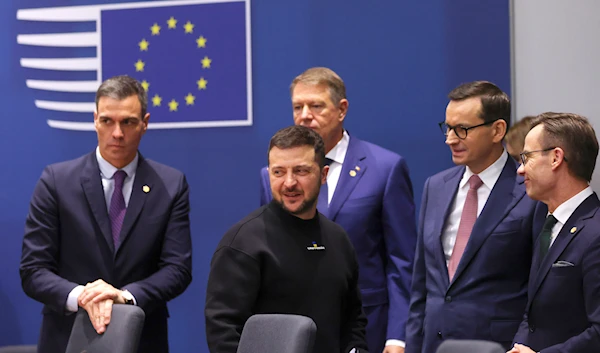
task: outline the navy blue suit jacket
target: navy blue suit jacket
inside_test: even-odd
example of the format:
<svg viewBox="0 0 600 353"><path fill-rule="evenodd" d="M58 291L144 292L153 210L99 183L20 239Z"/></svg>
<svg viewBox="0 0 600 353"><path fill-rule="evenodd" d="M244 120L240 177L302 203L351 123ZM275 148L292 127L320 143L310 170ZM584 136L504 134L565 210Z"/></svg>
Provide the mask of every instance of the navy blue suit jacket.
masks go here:
<svg viewBox="0 0 600 353"><path fill-rule="evenodd" d="M544 259L540 260L538 242L535 246L529 286L529 297L524 318L514 341L524 344L538 352L549 353L591 353L600 351L600 211L600 201L595 193L587 198L575 211L562 228ZM547 213L547 208L543 207L537 214L542 223Z"/></svg>
<svg viewBox="0 0 600 353"><path fill-rule="evenodd" d="M168 352L166 302L183 292L191 281L191 242L189 222L189 190L184 175L177 170L144 158L140 155L132 192L124 220L117 249L113 244L110 223L96 154L93 152L77 159L47 166L34 190L26 223L20 268L22 287L27 295L44 304L42 326L38 346L39 353L56 353L65 351L75 314L65 312L68 293L77 286L102 279L115 287L129 290L146 314L139 352ZM143 186L149 186L149 192L144 192Z"/></svg>
<svg viewBox="0 0 600 353"><path fill-rule="evenodd" d="M416 230L412 184L410 180L408 168L404 159L397 154L351 136L339 180L328 209L319 209L320 212L343 227L348 234L356 251L359 265L359 281L364 309L368 319L367 340L370 352L382 352L386 339L394 339L405 340L405 331L410 295L410 285L416 237ZM272 199L268 173L265 167L261 172L261 204L267 204Z"/></svg>
<svg viewBox="0 0 600 353"><path fill-rule="evenodd" d="M419 235L415 260L410 315L407 327L407 353L435 352L443 339L478 339L496 341L508 348L520 323L527 298L527 285L533 244L532 223L536 203L526 196L522 178L516 175L517 164L509 157L485 205L476 222L452 282L450 283L441 237L461 179L465 170L463 166L454 167L430 177L425 183L419 220Z"/></svg>

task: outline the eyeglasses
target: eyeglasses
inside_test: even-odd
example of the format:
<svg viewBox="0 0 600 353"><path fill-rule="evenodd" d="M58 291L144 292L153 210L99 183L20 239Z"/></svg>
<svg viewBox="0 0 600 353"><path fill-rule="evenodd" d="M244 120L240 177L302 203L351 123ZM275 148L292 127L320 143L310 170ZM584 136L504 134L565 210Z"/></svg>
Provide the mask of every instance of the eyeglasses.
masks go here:
<svg viewBox="0 0 600 353"><path fill-rule="evenodd" d="M542 152L542 153L550 151L558 147L556 145L555 147L551 147L544 149L537 150L531 151L523 152L519 154L521 159L522 164L525 165L527 164L529 157L530 154L538 152ZM563 156L563 160L566 162L567 162L567 158Z"/></svg>
<svg viewBox="0 0 600 353"><path fill-rule="evenodd" d="M453 130L456 136L460 139L466 139L468 130L487 125L489 125L500 119L496 119L494 120L477 125L468 127L460 126L462 125L455 126L451 126L445 123L446 122L441 122L438 124L443 134L447 137L451 129L452 130Z"/></svg>

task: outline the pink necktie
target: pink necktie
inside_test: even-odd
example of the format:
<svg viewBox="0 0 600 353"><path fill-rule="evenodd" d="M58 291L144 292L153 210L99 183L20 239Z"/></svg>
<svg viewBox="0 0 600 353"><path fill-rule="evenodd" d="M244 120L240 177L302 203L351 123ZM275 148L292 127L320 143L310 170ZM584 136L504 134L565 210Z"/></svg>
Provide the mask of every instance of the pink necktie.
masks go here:
<svg viewBox="0 0 600 353"><path fill-rule="evenodd" d="M468 181L470 187L467 194L463 209L455 243L448 266L448 272L450 281L452 281L461 258L463 254L470 236L472 229L477 218L478 199L477 194L477 190L483 183L477 174L472 175Z"/></svg>

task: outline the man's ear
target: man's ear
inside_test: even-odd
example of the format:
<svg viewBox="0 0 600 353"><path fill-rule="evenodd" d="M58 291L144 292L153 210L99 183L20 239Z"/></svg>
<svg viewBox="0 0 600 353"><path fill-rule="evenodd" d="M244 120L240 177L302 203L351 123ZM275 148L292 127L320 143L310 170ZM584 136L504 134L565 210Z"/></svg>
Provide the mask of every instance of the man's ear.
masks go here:
<svg viewBox="0 0 600 353"><path fill-rule="evenodd" d="M349 105L349 101L347 99L343 99L339 101L338 108L340 111L340 115L338 119L341 123L344 120L348 110Z"/></svg>

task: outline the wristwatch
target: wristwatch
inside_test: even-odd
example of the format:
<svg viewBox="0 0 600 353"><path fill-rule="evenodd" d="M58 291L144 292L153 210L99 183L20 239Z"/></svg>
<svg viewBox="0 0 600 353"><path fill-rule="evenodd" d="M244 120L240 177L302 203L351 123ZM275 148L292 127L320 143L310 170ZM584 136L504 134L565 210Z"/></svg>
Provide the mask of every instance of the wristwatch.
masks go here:
<svg viewBox="0 0 600 353"><path fill-rule="evenodd" d="M132 294L127 290L123 290L122 293L122 297L124 301L124 304L133 305L134 305L134 298Z"/></svg>

